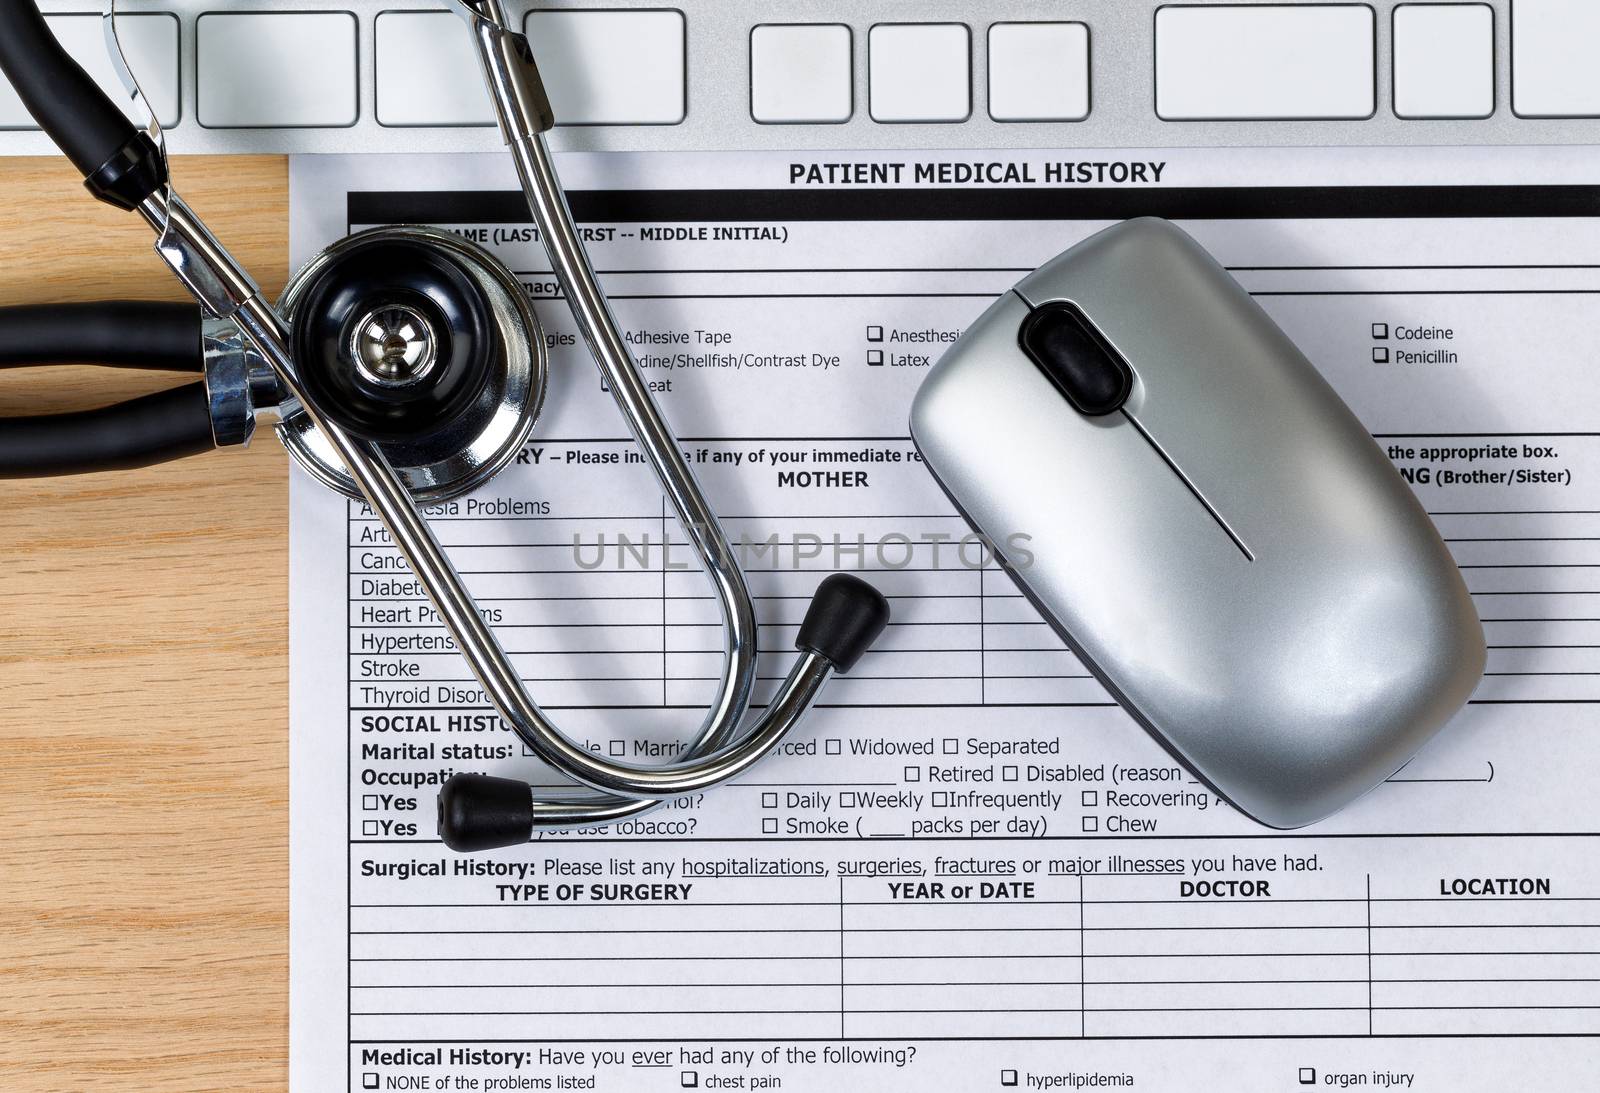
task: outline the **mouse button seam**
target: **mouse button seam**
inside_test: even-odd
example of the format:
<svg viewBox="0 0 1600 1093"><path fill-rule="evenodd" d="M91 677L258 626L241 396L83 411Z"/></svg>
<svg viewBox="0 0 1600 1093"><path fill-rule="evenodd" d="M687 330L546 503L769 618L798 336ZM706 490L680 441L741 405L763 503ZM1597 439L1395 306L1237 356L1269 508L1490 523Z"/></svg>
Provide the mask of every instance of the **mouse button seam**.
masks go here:
<svg viewBox="0 0 1600 1093"><path fill-rule="evenodd" d="M1030 311L1035 310L1044 305L1027 296L1023 290L1023 283L1029 278L1024 278L1023 282L1019 282L1006 291L1010 294L1015 295ZM1029 277L1034 276L1030 273Z"/></svg>
<svg viewBox="0 0 1600 1093"><path fill-rule="evenodd" d="M1235 530L1230 523L1156 438L1126 405L1115 411L1121 414L1210 516L1215 524L1224 532L1247 561L1252 563L1257 560L1254 553Z"/></svg>

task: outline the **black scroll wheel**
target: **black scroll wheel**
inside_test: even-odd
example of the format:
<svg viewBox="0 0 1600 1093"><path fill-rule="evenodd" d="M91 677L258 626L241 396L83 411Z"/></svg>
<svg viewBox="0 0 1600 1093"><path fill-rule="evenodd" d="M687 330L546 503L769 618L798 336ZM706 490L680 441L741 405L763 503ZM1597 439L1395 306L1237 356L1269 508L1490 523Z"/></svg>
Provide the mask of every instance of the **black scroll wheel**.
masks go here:
<svg viewBox="0 0 1600 1093"><path fill-rule="evenodd" d="M1032 311L1023 321L1019 334L1019 345L1077 410L1087 416L1101 416L1119 409L1129 396L1132 386L1132 372L1126 361L1109 344L1076 305L1062 302L1048 304Z"/></svg>

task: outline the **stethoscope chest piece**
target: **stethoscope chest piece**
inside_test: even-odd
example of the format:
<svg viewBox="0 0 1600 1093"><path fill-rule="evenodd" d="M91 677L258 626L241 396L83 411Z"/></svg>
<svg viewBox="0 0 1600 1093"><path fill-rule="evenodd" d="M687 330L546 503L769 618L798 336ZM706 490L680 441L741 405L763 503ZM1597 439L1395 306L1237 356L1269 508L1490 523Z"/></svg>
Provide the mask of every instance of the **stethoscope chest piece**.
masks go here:
<svg viewBox="0 0 1600 1093"><path fill-rule="evenodd" d="M453 234L421 226L393 226L364 231L336 243L307 263L286 287L278 309L292 328L295 355L306 397L322 413L353 434L379 445L415 498L426 503L457 497L484 483L514 457L528 438L544 398L547 373L546 345L538 320L514 276L487 251ZM287 404L277 432L290 453L320 481L354 498L362 496L343 464L301 405Z"/></svg>

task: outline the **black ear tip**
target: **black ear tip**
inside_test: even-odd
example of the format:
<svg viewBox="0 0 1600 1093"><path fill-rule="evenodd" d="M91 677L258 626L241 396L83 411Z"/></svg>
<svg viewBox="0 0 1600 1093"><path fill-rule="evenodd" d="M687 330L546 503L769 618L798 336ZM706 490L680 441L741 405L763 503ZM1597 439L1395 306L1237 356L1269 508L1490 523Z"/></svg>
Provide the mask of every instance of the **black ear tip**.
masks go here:
<svg viewBox="0 0 1600 1093"><path fill-rule="evenodd" d="M490 849L524 843L531 839L533 824L532 791L526 782L469 773L453 775L442 787L438 795L438 833L443 842L453 850L466 852Z"/></svg>
<svg viewBox="0 0 1600 1093"><path fill-rule="evenodd" d="M797 648L819 654L829 660L838 672L848 672L879 636L889 621L890 609L887 600L869 583L850 574L834 574L823 581L815 593L797 637Z"/></svg>

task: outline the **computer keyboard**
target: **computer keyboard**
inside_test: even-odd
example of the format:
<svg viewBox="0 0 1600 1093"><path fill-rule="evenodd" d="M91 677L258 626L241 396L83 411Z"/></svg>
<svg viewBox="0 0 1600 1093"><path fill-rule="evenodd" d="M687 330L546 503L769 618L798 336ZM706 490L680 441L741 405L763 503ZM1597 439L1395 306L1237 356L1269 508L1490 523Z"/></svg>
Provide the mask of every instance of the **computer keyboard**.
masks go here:
<svg viewBox="0 0 1600 1093"><path fill-rule="evenodd" d="M512 0L508 7L530 36L561 124L556 147L592 150L941 147L1116 147L1459 144L1519 145L1600 143L1600 3L1595 0L1505 0L1435 3L1159 3L1152 0L691 0L669 5L657 0ZM177 153L494 150L499 144L465 30L437 1L353 0L317 10L305 0L126 0L125 45ZM98 79L115 87L94 0L45 0L56 34ZM8 87L0 80L0 155L51 151Z"/></svg>

